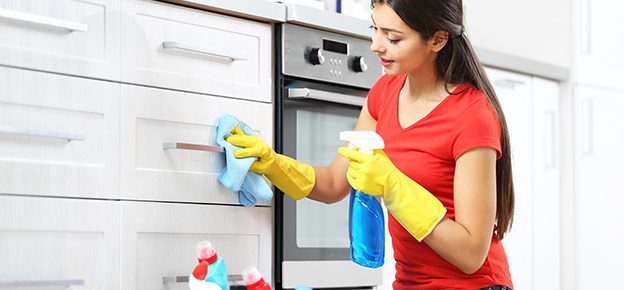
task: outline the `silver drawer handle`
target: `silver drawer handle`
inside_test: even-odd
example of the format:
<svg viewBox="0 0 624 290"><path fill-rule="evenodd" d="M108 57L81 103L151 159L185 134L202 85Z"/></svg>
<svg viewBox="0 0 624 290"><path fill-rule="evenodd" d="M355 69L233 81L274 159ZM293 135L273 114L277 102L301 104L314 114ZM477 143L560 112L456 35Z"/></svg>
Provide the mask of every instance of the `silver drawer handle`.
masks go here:
<svg viewBox="0 0 624 290"><path fill-rule="evenodd" d="M189 281L189 276L164 276L163 279L163 284L170 283L188 283ZM232 275L228 275L228 281L231 282L240 282L244 281L242 274L230 274Z"/></svg>
<svg viewBox="0 0 624 290"><path fill-rule="evenodd" d="M224 152L224 147L211 145L192 144L188 143L166 142L167 143L163 143L163 149L173 149L192 150L201 151L220 152Z"/></svg>
<svg viewBox="0 0 624 290"><path fill-rule="evenodd" d="M0 126L0 133L8 134L21 135L35 137L51 138L56 139L60 139L68 141L68 142L73 141L83 141L86 139L84 135L58 132L37 130L16 128L8 127L4 126Z"/></svg>
<svg viewBox="0 0 624 290"><path fill-rule="evenodd" d="M24 287L35 287L64 286L68 287L73 286L79 286L84 285L84 279L70 279L68 280L48 280L16 281L0 281L0 288Z"/></svg>
<svg viewBox="0 0 624 290"><path fill-rule="evenodd" d="M288 98L297 99L313 99L343 104L359 106L363 106L365 101L365 97L356 96L338 93L326 91L307 88L288 88Z"/></svg>
<svg viewBox="0 0 624 290"><path fill-rule="evenodd" d="M211 51L210 49L201 47L197 47L181 44L177 42L171 41L166 41L161 44L164 49L175 49L189 52L202 54L224 59L231 61L247 60L247 58L239 56L228 55L220 52Z"/></svg>
<svg viewBox="0 0 624 290"><path fill-rule="evenodd" d="M525 83L526 82L522 81L511 79L497 79L496 81L495 79L495 84L500 86L509 88L514 89L516 85L524 85Z"/></svg>
<svg viewBox="0 0 624 290"><path fill-rule="evenodd" d="M52 18L22 12L18 11L0 8L0 19L5 19L27 23L42 26L49 28L55 29L66 30L70 32L87 32L88 28L88 25L82 23L74 22Z"/></svg>

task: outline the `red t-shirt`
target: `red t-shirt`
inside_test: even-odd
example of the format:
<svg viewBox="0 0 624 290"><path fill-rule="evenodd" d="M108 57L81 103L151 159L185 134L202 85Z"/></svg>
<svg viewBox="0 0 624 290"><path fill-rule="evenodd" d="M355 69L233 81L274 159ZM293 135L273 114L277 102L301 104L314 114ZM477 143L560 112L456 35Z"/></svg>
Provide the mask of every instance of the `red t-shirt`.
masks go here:
<svg viewBox="0 0 624 290"><path fill-rule="evenodd" d="M401 127L398 117L398 105L399 93L406 79L406 75L396 76L384 75L374 86L369 93L367 103L370 114L377 121L376 132L382 136L385 142L385 152L397 168L424 187L442 202L447 210L447 217L454 220L455 216L453 186L456 160L469 150L479 147L488 147L497 150L497 159L501 156L500 136L501 132L496 112L482 92L467 85L460 85L454 92L460 94L449 95L425 117L406 128ZM470 275L466 274L436 253L424 242L420 243L396 221L393 216L389 215L388 221L396 263L396 279L393 285L393 289L474 289L494 285L501 285L512 287L507 258L501 242L493 233L490 248L485 262L478 271Z"/></svg>

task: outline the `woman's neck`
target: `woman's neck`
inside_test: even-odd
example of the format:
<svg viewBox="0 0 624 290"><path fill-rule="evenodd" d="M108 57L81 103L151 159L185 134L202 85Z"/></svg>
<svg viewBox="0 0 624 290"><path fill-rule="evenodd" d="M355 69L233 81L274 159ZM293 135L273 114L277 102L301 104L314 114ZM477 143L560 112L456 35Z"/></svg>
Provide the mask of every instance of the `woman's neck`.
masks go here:
<svg viewBox="0 0 624 290"><path fill-rule="evenodd" d="M421 71L416 73L408 73L406 81L403 89L405 94L411 99L415 100L424 98L424 100L430 100L435 101L439 96L440 89L444 89L444 82L438 78L437 74L435 73L435 69L425 71Z"/></svg>

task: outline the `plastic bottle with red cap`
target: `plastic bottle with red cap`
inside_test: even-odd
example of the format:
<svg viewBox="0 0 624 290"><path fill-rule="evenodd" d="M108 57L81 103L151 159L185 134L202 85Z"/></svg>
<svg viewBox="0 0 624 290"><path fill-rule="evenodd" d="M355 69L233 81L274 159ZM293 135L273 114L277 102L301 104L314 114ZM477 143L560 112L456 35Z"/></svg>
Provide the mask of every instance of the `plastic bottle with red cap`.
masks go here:
<svg viewBox="0 0 624 290"><path fill-rule="evenodd" d="M192 274L189 278L189 285L191 290L228 290L228 280L226 267L223 258L218 255L212 245L209 241L202 241L196 245L196 251L199 263L194 269Z"/></svg>
<svg viewBox="0 0 624 290"><path fill-rule="evenodd" d="M252 266L247 268L242 271L243 280L244 280L247 286L247 290L272 290L271 285L267 283L259 272L257 268Z"/></svg>

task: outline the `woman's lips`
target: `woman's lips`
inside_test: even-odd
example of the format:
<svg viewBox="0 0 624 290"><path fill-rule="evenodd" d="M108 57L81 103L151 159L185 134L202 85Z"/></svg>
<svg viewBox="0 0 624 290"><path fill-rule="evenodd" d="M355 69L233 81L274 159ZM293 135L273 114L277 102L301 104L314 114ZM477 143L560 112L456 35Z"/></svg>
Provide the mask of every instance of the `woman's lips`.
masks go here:
<svg viewBox="0 0 624 290"><path fill-rule="evenodd" d="M394 61L387 59L381 58L380 56L380 61L382 65L382 66L386 67L392 64L393 62L394 64Z"/></svg>

